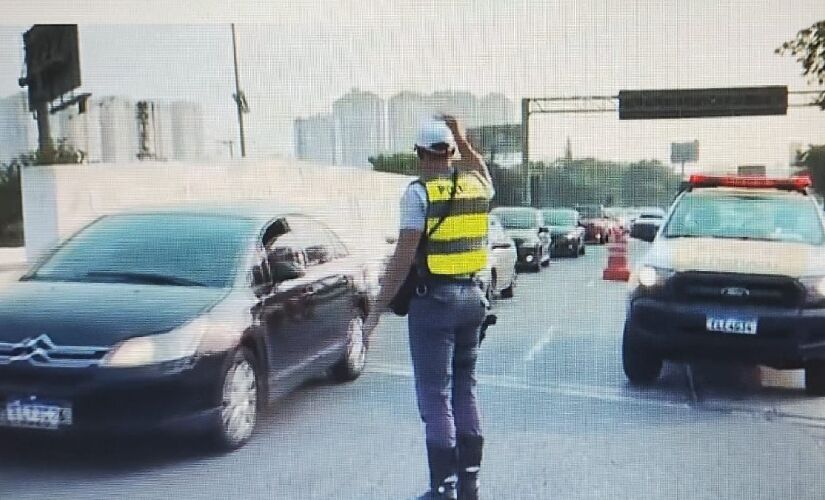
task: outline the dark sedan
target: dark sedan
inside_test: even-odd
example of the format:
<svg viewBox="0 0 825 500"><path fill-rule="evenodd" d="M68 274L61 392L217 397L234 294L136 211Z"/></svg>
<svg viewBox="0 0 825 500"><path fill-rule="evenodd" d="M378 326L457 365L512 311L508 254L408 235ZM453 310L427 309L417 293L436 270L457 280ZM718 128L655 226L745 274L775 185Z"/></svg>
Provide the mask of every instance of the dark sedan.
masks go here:
<svg viewBox="0 0 825 500"><path fill-rule="evenodd" d="M507 235L513 239L517 248L517 266L522 269L527 268L537 272L543 267L547 267L550 262L550 242L549 231L544 225L542 214L539 210L529 207L496 207L490 213L499 219Z"/></svg>
<svg viewBox="0 0 825 500"><path fill-rule="evenodd" d="M166 427L207 432L223 449L242 446L251 436L264 403L285 394L309 377L325 372L340 380L354 380L364 367L366 352L362 324L367 302L356 281L356 265L334 233L309 216L288 212L215 208L122 214L101 217L64 242L19 281L0 292L0 426L48 431L127 431Z"/></svg>
<svg viewBox="0 0 825 500"><path fill-rule="evenodd" d="M544 208L542 212L545 224L549 229L551 240L551 256L560 256L564 255L573 257L577 257L585 253L585 229L579 225L580 214L575 210L559 208Z"/></svg>
<svg viewBox="0 0 825 500"><path fill-rule="evenodd" d="M641 210L639 216L633 220L630 232L630 236L633 238L649 241L653 240L658 232L664 220L666 213L663 209L657 207L655 208L649 208Z"/></svg>

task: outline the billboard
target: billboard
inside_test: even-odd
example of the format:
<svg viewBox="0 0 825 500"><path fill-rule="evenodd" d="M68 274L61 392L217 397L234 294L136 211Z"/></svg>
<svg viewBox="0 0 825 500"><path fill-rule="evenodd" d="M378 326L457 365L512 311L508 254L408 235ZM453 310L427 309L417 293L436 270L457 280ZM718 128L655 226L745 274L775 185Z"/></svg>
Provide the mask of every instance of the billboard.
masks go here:
<svg viewBox="0 0 825 500"><path fill-rule="evenodd" d="M766 176L766 165L741 165L737 167L737 175L744 176Z"/></svg>
<svg viewBox="0 0 825 500"><path fill-rule="evenodd" d="M699 142L697 140L691 142L671 143L671 163L695 163L698 159Z"/></svg>
<svg viewBox="0 0 825 500"><path fill-rule="evenodd" d="M475 149L483 154L498 153L496 154L511 153L520 153L522 149L521 124L507 124L503 125L493 125L467 129L468 139Z"/></svg>
<svg viewBox="0 0 825 500"><path fill-rule="evenodd" d="M77 88L81 84L77 25L35 25L24 34L25 60L27 71L27 77L20 81L21 86L28 86L29 102L29 109L34 111L34 104L38 102L49 102Z"/></svg>
<svg viewBox="0 0 825 500"><path fill-rule="evenodd" d="M643 90L623 90L619 92L619 118L623 120L628 119L667 119L767 115L786 115L788 106L788 91L786 86L765 86L760 87L711 88L689 89Z"/></svg>

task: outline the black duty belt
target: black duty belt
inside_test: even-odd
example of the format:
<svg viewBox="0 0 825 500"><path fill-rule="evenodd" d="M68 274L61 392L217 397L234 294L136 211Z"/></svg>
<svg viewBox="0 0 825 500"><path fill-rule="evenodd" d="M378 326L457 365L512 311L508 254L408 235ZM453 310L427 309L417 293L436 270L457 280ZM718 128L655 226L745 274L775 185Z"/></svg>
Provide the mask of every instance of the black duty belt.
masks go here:
<svg viewBox="0 0 825 500"><path fill-rule="evenodd" d="M419 281L423 283L446 284L467 284L476 283L478 279L477 275L454 276L436 275L420 276Z"/></svg>

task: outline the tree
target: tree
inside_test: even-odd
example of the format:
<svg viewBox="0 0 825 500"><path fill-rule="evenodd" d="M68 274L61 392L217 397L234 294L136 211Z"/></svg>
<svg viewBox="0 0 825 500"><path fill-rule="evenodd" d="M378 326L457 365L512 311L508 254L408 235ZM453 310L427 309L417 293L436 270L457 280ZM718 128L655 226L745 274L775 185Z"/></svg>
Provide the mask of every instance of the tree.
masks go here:
<svg viewBox="0 0 825 500"><path fill-rule="evenodd" d="M20 246L24 245L23 236L23 221L21 183L21 169L32 166L45 165L81 163L85 162L85 154L67 144L65 140L60 140L56 148L48 150L44 153L37 151L23 154L5 163L0 163L0 246Z"/></svg>
<svg viewBox="0 0 825 500"><path fill-rule="evenodd" d="M810 176L812 181L813 187L817 192L821 194L825 193L825 145L812 146L802 153L799 164L803 166Z"/></svg>
<svg viewBox="0 0 825 500"><path fill-rule="evenodd" d="M380 155L376 157L371 157L367 160L372 164L375 171L398 174L413 176L419 175L418 166L418 159L416 155L408 153L396 153L391 155Z"/></svg>
<svg viewBox="0 0 825 500"><path fill-rule="evenodd" d="M822 85L825 84L825 20L816 23L809 27L798 32L795 38L782 44L775 52L781 55L789 54L796 57L797 61L803 66L802 74L808 78L811 83ZM816 103L821 109L825 110L825 90L818 95Z"/></svg>

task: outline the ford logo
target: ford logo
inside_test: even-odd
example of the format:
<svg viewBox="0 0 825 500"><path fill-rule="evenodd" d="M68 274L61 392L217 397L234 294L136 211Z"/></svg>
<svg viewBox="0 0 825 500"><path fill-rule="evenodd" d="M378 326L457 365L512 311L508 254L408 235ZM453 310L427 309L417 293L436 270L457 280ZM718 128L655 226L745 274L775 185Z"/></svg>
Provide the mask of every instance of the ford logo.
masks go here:
<svg viewBox="0 0 825 500"><path fill-rule="evenodd" d="M732 297L747 297L750 295L750 291L748 289L739 287L727 287L721 289L719 293L723 296Z"/></svg>

